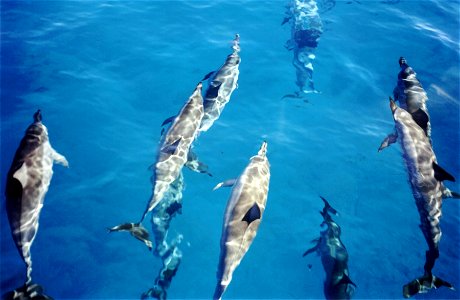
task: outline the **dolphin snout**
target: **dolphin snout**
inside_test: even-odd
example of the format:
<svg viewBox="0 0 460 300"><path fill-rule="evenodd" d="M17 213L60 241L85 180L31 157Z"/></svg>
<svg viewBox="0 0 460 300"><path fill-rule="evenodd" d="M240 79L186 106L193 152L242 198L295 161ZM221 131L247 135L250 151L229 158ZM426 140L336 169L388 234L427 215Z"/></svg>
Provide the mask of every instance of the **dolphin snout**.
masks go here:
<svg viewBox="0 0 460 300"><path fill-rule="evenodd" d="M267 151L267 147L268 143L265 141L264 141L261 146L259 152L258 150L258 155L265 155Z"/></svg>
<svg viewBox="0 0 460 300"><path fill-rule="evenodd" d="M397 106L394 100L390 97L389 96L390 102L390 108L393 113L394 113L397 108Z"/></svg>

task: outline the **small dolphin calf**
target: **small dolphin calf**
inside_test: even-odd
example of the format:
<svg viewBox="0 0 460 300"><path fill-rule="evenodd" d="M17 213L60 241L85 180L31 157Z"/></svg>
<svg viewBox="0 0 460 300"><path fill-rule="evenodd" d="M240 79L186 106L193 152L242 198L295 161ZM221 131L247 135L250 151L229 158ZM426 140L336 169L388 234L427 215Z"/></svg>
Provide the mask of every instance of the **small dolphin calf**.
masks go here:
<svg viewBox="0 0 460 300"><path fill-rule="evenodd" d="M400 103L400 107L410 113L414 121L422 128L429 139L431 139L431 128L430 119L426 105L428 98L421 84L416 77L416 74L412 68L408 65L406 60L404 57L400 57L399 62L401 69L398 75L397 85L394 89L393 93L395 99ZM397 137L396 133L390 133L381 144L379 151L389 146L397 141Z"/></svg>
<svg viewBox="0 0 460 300"><path fill-rule="evenodd" d="M142 241L151 249L151 243L146 234L147 231L141 224L149 212L153 210L163 198L170 186L179 176L183 167L189 159L196 159L194 155L189 155L190 148L198 133L204 112L203 105L203 99L201 94L202 86L201 81L196 87L192 95L184 105L177 116L170 117L163 122L163 125L171 123L170 128L162 136L152 179L153 189L151 197L143 214L138 223L127 223L119 225L109 229L109 232L116 231L129 231L133 236ZM196 162L190 166L199 168L200 164ZM197 171L208 172L204 170L198 169Z"/></svg>
<svg viewBox="0 0 460 300"><path fill-rule="evenodd" d="M325 225L327 226L326 230L322 231L320 238L313 241L317 243L314 247L306 251L303 256L305 256L316 251L321 257L322 262L326 275L326 279L324 283L324 292L326 299L351 299L352 296L356 287L349 277L348 264L348 253L340 238L341 232L340 226L334 222L329 213L337 214L337 211L331 207L327 200L321 197L325 204L324 209L320 212L324 220L321 226Z"/></svg>
<svg viewBox="0 0 460 300"><path fill-rule="evenodd" d="M257 155L252 157L249 164L238 178L219 183L214 189L217 189L223 186L233 186L230 198L227 205L224 218L221 240L220 244L221 248L220 257L217 274L217 284L213 299L220 299L231 281L233 272L240 263L250 246L256 235L265 208L269 186L270 174L270 166L266 156L267 148L267 143L264 141Z"/></svg>
<svg viewBox="0 0 460 300"><path fill-rule="evenodd" d="M209 86L205 93L204 102L204 116L200 127L200 131L207 131L220 116L225 106L229 101L231 96L237 85L239 73L239 65L241 61L239 54L240 50L239 42L241 37L237 34L236 35L232 47L233 51L227 58L225 62L217 71L209 73L204 79L209 79Z"/></svg>
<svg viewBox="0 0 460 300"><path fill-rule="evenodd" d="M437 164L435 155L430 142L424 131L414 120L409 112L397 106L395 102L390 97L390 106L396 126L397 134L399 140L403 151L403 157L407 170L412 191L420 217L421 222L420 227L427 243L429 248L426 254L426 260L424 268L425 272L423 276L414 280L403 287L403 295L407 298L419 293L424 293L433 288L437 288L443 286L453 289L451 284L433 275L432 270L436 260L439 256L439 243L441 236L440 220L442 213L441 209L443 195L452 194L443 184L443 180L455 181L454 177L448 173Z"/></svg>
<svg viewBox="0 0 460 300"><path fill-rule="evenodd" d="M301 97L302 93L318 93L314 86L313 75L313 62L315 58L314 51L318 45L319 39L323 31L321 18L318 12L318 7L315 0L292 0L289 5L286 16L283 23L291 22L291 38L287 43L286 47L294 52L293 64L296 70L296 74L297 78L296 83L300 90L296 94L297 97ZM284 97L291 97L290 94Z"/></svg>
<svg viewBox="0 0 460 300"><path fill-rule="evenodd" d="M42 116L39 109L33 116L34 122L28 127L22 140L15 154L12 164L8 173L5 192L6 200L6 208L13 239L20 254L27 267L27 279L24 287L13 292L13 299L23 297L29 298L40 297L48 298L48 296L42 294L42 289L37 285L32 284L32 262L30 249L37 233L39 224L39 216L44 203L44 199L49 187L53 173L53 163L55 162L68 168L68 163L65 157L54 150L49 141L47 128L42 122Z"/></svg>

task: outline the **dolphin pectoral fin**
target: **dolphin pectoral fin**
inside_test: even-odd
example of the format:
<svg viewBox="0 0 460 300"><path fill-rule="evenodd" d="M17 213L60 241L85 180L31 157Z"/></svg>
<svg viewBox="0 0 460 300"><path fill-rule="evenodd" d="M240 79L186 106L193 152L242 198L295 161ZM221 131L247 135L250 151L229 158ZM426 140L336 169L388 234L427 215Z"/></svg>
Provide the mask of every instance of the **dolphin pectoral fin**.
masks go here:
<svg viewBox="0 0 460 300"><path fill-rule="evenodd" d="M214 187L213 190L214 191L222 187L229 187L234 185L237 179L231 179L221 182Z"/></svg>
<svg viewBox="0 0 460 300"><path fill-rule="evenodd" d="M442 192L442 198L444 199L449 198L460 199L460 193L455 192L450 190L451 189L445 188L444 189Z"/></svg>
<svg viewBox="0 0 460 300"><path fill-rule="evenodd" d="M173 122L176 117L176 115L175 115L173 116L172 116L164 120L160 127L164 126L165 125Z"/></svg>
<svg viewBox="0 0 460 300"><path fill-rule="evenodd" d="M161 152L173 155L176 151L179 144L182 138L180 138L171 144L164 146L161 150Z"/></svg>
<svg viewBox="0 0 460 300"><path fill-rule="evenodd" d="M27 172L27 168L26 163L22 163L21 167L13 174L13 178L17 179L21 184L22 188L23 187L27 184L27 179L28 177Z"/></svg>
<svg viewBox="0 0 460 300"><path fill-rule="evenodd" d="M292 17L290 16L286 16L283 20L281 24L281 26L288 22L289 22Z"/></svg>
<svg viewBox="0 0 460 300"><path fill-rule="evenodd" d="M454 287L450 283L439 278L433 275L425 275L419 278L418 278L403 286L403 295L405 298L409 298L417 294L421 293L425 293L429 290L433 288L437 289L443 286L448 288L454 291Z"/></svg>
<svg viewBox="0 0 460 300"><path fill-rule="evenodd" d="M195 172L208 174L208 175L212 177L212 174L207 170L209 169L207 165L199 161L196 154L190 149L188 153L187 161L185 164L186 167Z"/></svg>
<svg viewBox="0 0 460 300"><path fill-rule="evenodd" d="M388 147L392 144L396 142L398 137L397 132L395 132L390 134L382 141L382 142L378 150L378 152L379 152Z"/></svg>
<svg viewBox="0 0 460 300"><path fill-rule="evenodd" d="M51 154L52 158L56 163L61 165L65 167L69 167L69 164L66 158L53 149Z"/></svg>
<svg viewBox="0 0 460 300"><path fill-rule="evenodd" d="M304 252L302 256L304 257L311 253L316 252L318 248L318 244L313 247Z"/></svg>
<svg viewBox="0 0 460 300"><path fill-rule="evenodd" d="M449 180L450 181L455 182L455 178L441 167L434 162L432 164L434 172L434 177L439 181Z"/></svg>
<svg viewBox="0 0 460 300"><path fill-rule="evenodd" d="M261 212L259 206L258 207L257 203L254 203L252 207L248 210L242 220L248 223L248 226L254 221L261 218Z"/></svg>

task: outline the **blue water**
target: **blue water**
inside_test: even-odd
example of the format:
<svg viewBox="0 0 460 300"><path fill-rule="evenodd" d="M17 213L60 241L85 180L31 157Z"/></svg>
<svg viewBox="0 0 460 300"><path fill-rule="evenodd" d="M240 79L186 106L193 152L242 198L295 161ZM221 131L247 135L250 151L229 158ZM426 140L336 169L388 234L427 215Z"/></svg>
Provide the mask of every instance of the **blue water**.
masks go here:
<svg viewBox="0 0 460 300"><path fill-rule="evenodd" d="M182 262L168 292L169 299L210 298L214 289L223 214L230 191L225 189L211 192L216 183L239 175L265 138L267 142L272 175L266 210L257 237L237 270L224 298L232 299L253 298L323 298L324 272L319 257L301 255L311 246L310 241L319 236L322 204L319 195L325 196L340 213L335 219L342 228L342 240L348 249L350 276L357 285L355 299L402 298L402 286L423 273L426 243L418 227L419 218L407 179L399 145L394 145L379 154L376 149L394 125L388 103L397 79L399 57L404 55L428 94L433 144L439 164L460 180L460 154L459 120L460 100L459 1L337 1L332 9L320 12L324 30L315 53L314 70L315 87L322 93L307 95L308 102L282 97L296 90L292 53L283 46L290 37L289 24L281 26L285 11L285 1L135 1L131 2L61 1L1 1L1 194L13 155L36 109L40 108L54 148L68 158L70 169L54 166L54 175L40 219L40 228L32 248L34 281L44 286L46 293L57 299L135 299L152 286L161 264L142 244L126 234L106 234L106 228L124 222L138 221L151 193L149 166L154 163L163 120L177 113L202 77L220 66L229 52L235 32L241 35L241 61L238 87L220 118L209 131L200 135L193 149L210 168L213 177L184 170L185 184L182 213L171 222L171 235L184 234ZM457 291L441 289L415 297L421 299L460 299L460 201L448 199L443 204L441 252L433 273L457 286ZM25 281L25 269L11 238L2 196L1 209L1 294L19 286ZM460 191L458 183L446 183L450 189Z"/></svg>

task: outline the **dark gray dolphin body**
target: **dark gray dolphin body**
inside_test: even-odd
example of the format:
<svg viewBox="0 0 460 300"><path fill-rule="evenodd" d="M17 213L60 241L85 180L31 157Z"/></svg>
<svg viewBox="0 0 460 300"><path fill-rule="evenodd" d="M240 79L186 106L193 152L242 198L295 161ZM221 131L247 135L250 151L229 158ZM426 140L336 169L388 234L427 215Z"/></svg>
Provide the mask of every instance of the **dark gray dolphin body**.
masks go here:
<svg viewBox="0 0 460 300"><path fill-rule="evenodd" d="M414 71L407 63L406 58L402 57L399 59L400 71L398 74L397 84L393 91L394 99L400 103L400 107L410 113L414 121L422 128L429 139L431 139L431 128L430 119L426 103L428 99L427 95L421 84L418 80ZM384 140L379 148L379 151L389 146L397 141L396 133L390 133Z"/></svg>
<svg viewBox="0 0 460 300"><path fill-rule="evenodd" d="M390 99L390 106L392 111L398 138L402 147L404 160L407 170L412 191L420 217L420 229L421 229L429 248L426 254L426 260L424 268L425 272L423 276L415 280L404 286L403 291L404 297L409 297L419 293L424 293L433 288L437 288L441 286L445 286L452 289L453 288L451 284L439 278L435 277L432 273L435 261L439 256L439 243L441 236L440 219L442 215L442 201L443 195L449 190L444 187L443 180L448 180L455 181L454 177L437 165L436 157L432 149L431 143L424 130L415 122L410 113L396 105L394 101Z"/></svg>
<svg viewBox="0 0 460 300"><path fill-rule="evenodd" d="M225 106L230 100L230 98L237 85L239 73L239 66L241 59L239 55L240 49L239 40L240 42L240 36L236 33L232 48L233 52L228 56L225 62L218 70L207 75L205 78L209 77L209 86L205 92L204 101L204 116L200 127L200 131L207 131L220 116Z"/></svg>
<svg viewBox="0 0 460 300"><path fill-rule="evenodd" d="M53 163L55 162L64 166L68 167L68 163L65 157L54 150L49 141L47 127L41 122L42 117L39 109L34 115L34 122L28 127L22 140L15 154L12 164L8 173L5 192L6 200L6 208L13 239L20 254L27 267L27 279L24 287L16 291L15 297L47 297L41 294L42 290L36 285L32 285L32 262L30 249L38 231L39 221L39 216L44 203L44 199L49 187L53 173Z"/></svg>
<svg viewBox="0 0 460 300"><path fill-rule="evenodd" d="M322 197L325 204L324 209L320 212L324 220L321 226L328 226L325 230L321 232L320 237L314 241L317 244L312 248L306 251L303 256L305 256L313 252L317 252L321 256L321 260L326 274L326 279L324 283L324 292L326 299L351 299L356 286L351 280L349 276L348 263L348 253L340 238L341 232L341 228L332 218L329 213L337 214L337 211L331 207L327 201Z"/></svg>
<svg viewBox="0 0 460 300"><path fill-rule="evenodd" d="M221 248L220 256L217 274L217 283L213 299L220 299L231 281L233 273L236 268L240 263L255 238L259 226L265 209L269 187L270 173L270 166L266 156L267 148L267 143L264 141L257 155L252 157L248 165L243 172L237 179L229 180L218 184L215 189L225 186L233 186L231 194L225 213L220 244Z"/></svg>
<svg viewBox="0 0 460 300"><path fill-rule="evenodd" d="M323 31L321 18L320 17L317 4L315 0L294 0L289 3L286 17L283 23L291 22L291 38L287 43L286 47L294 52L293 64L296 70L296 84L300 90L295 94L299 97L305 93L318 93L314 86L313 75L313 62L315 58L315 50L318 45L319 39Z"/></svg>

